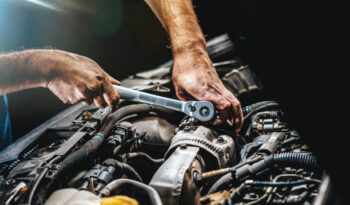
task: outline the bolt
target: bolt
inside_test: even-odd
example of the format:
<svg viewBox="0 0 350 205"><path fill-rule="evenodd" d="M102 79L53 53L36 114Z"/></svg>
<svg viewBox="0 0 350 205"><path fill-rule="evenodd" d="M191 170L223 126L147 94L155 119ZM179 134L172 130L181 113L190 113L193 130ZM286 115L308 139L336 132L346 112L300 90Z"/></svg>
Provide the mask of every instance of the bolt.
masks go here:
<svg viewBox="0 0 350 205"><path fill-rule="evenodd" d="M10 185L16 183L16 180L12 179L8 179L6 182L6 184Z"/></svg>
<svg viewBox="0 0 350 205"><path fill-rule="evenodd" d="M186 149L187 147L187 145L185 144L181 144L180 147L180 149Z"/></svg>
<svg viewBox="0 0 350 205"><path fill-rule="evenodd" d="M197 187L199 188L203 186L203 179L201 173L197 172L199 171L194 171L193 174L193 180Z"/></svg>
<svg viewBox="0 0 350 205"><path fill-rule="evenodd" d="M203 107L201 107L199 113L200 111L200 115L204 117L208 116L210 113L209 108L205 106Z"/></svg>
<svg viewBox="0 0 350 205"><path fill-rule="evenodd" d="M189 126L185 126L184 129L185 132L187 132L191 131L191 127Z"/></svg>
<svg viewBox="0 0 350 205"><path fill-rule="evenodd" d="M191 105L190 104L190 109L192 112L196 111L196 107L195 107Z"/></svg>
<svg viewBox="0 0 350 205"><path fill-rule="evenodd" d="M223 136L220 136L217 138L217 142L220 143L225 143L225 140Z"/></svg>

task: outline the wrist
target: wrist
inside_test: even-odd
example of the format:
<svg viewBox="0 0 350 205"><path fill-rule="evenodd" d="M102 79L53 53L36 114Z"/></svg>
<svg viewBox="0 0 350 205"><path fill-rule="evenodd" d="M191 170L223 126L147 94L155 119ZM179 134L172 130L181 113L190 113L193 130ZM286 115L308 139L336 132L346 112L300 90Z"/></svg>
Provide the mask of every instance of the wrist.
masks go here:
<svg viewBox="0 0 350 205"><path fill-rule="evenodd" d="M24 65L24 69L28 72L30 81L35 84L36 87L48 87L48 84L55 78L60 77L60 71L59 73L60 68L64 62L61 52L57 50L51 50L40 49L36 50L30 50L24 51L26 58L27 65Z"/></svg>
<svg viewBox="0 0 350 205"><path fill-rule="evenodd" d="M172 49L174 60L178 57L182 57L184 55L195 55L193 56L207 54L205 38L200 36L196 37L188 35L183 35L187 37L172 38Z"/></svg>
<svg viewBox="0 0 350 205"><path fill-rule="evenodd" d="M210 59L204 43L202 42L194 42L191 44L188 45L190 46L183 47L179 50L176 51L178 52L173 52L174 62L174 64L173 71L178 72L186 71L197 70L200 68L210 68L212 67L212 63Z"/></svg>

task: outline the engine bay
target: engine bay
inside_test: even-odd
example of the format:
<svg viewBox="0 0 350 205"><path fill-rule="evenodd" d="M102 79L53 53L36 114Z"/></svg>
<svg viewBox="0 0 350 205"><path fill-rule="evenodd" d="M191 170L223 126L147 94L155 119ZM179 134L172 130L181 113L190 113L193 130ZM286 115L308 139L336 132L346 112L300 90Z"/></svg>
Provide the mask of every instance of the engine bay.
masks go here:
<svg viewBox="0 0 350 205"><path fill-rule="evenodd" d="M224 83L239 99L249 103L243 103L244 126L240 132L236 134L229 125L215 126L209 122L204 123L175 111L146 104L139 104L127 101L121 101L117 108L108 107L99 109L91 105L76 104L36 128L3 151L0 156L0 201L4 204L107 204L112 201L124 200L129 204L249 204L313 204L319 196L321 186L327 186L327 175L319 165L309 146L303 143L302 136L286 122L282 108L276 101L260 100L261 86L250 67L234 58L222 62L221 57L231 49L232 45L225 35L208 42L208 51L212 59L221 59L214 64ZM124 86L161 95L174 96L169 75L172 62L170 61L156 69L136 74L122 82Z"/></svg>

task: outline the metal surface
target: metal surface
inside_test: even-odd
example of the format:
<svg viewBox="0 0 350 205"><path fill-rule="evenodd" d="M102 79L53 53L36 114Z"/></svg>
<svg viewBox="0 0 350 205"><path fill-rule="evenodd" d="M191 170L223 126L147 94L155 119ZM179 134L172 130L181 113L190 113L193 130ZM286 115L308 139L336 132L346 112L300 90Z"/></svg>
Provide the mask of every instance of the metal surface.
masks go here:
<svg viewBox="0 0 350 205"><path fill-rule="evenodd" d="M213 104L209 102L205 101L189 101L185 102L173 99L168 98L147 93L127 88L121 86L113 85L122 99L154 105L182 112L189 116L193 117L199 120L204 122L212 120L215 114L215 110Z"/></svg>
<svg viewBox="0 0 350 205"><path fill-rule="evenodd" d="M187 171L190 167L198 152L200 148L189 146L182 147L178 147L173 153L162 165L156 172L153 176L149 185L156 189L160 196L162 200L163 204L174 204L172 205L180 204L182 197L183 192L183 188L186 187L184 178Z"/></svg>
<svg viewBox="0 0 350 205"><path fill-rule="evenodd" d="M165 144L169 145L171 141L171 139L174 135L174 131L176 127L175 125L166 120L156 116L148 116L146 117L141 118L134 120L136 121L132 121L133 125L139 133L140 133L144 131L147 133L143 139L144 141L154 143Z"/></svg>
<svg viewBox="0 0 350 205"><path fill-rule="evenodd" d="M171 145L166 154L166 158L170 155L175 148L182 145L187 145L199 147L204 151L210 155L212 160L208 158L205 160L208 165L209 170L212 169L216 169L224 167L231 165L236 161L235 144L234 140L230 136L224 135L217 136L217 133L210 129L206 127L202 126L186 126L183 130L179 131L172 139Z"/></svg>
<svg viewBox="0 0 350 205"><path fill-rule="evenodd" d="M111 182L104 187L101 191L99 195L104 197L113 195L118 194L122 189L122 187L127 187L130 189L135 189L135 193L139 191L140 191L147 195L150 201L150 205L161 205L163 204L156 190L150 186L147 185L136 181L135 180L125 179L118 179Z"/></svg>

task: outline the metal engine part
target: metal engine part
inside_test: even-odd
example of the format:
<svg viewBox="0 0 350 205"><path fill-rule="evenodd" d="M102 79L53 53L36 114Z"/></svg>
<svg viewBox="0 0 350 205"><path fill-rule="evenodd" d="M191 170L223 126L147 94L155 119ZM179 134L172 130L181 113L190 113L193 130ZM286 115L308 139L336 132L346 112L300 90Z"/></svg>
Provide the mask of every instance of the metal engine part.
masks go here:
<svg viewBox="0 0 350 205"><path fill-rule="evenodd" d="M157 190L164 204L199 204L201 187L196 184L193 179L195 174L210 170L228 166L233 164L236 160L234 139L226 135L217 136L217 133L206 127L202 126L187 126L182 130L177 132L177 133L173 138L170 147L165 156L166 160L153 176L150 185Z"/></svg>
<svg viewBox="0 0 350 205"><path fill-rule="evenodd" d="M209 155L209 159L205 159L208 169L216 169L231 165L237 160L234 140L230 136L226 135L219 135L211 129L204 126L185 126L184 129L179 131L173 138L170 146L165 156L166 159L172 152L176 147L183 145L189 145L202 148L200 149ZM212 159L209 161L210 157Z"/></svg>

